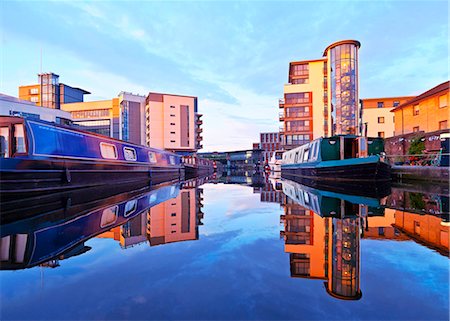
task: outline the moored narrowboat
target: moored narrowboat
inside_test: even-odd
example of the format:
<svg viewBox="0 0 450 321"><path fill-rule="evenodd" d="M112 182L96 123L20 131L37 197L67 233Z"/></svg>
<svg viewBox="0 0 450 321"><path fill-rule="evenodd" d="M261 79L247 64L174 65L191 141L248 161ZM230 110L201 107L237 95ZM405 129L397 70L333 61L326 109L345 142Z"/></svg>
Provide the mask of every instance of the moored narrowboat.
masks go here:
<svg viewBox="0 0 450 321"><path fill-rule="evenodd" d="M352 135L340 135L330 137L317 139L309 143L283 153L282 176L286 178L301 178L319 180L325 180L339 182L352 182L391 181L390 165L385 161L384 152L384 142L382 138L371 138Z"/></svg>
<svg viewBox="0 0 450 321"><path fill-rule="evenodd" d="M111 184L120 184L146 180L154 184L181 178L183 174L181 161L181 157L173 153L130 143L66 126L18 117L0 116L0 192L3 199L12 195L16 196L25 193L40 193L58 191L84 187Z"/></svg>

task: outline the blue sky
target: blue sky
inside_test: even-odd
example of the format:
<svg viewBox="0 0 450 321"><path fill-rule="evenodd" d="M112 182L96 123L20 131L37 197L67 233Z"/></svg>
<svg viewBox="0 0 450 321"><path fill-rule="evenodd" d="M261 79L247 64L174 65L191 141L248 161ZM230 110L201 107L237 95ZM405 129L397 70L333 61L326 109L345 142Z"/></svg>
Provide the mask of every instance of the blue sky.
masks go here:
<svg viewBox="0 0 450 321"><path fill-rule="evenodd" d="M448 1L340 1L328 2L318 1L264 2L254 1L201 2L105 1L94 2L30 1L0 1L1 53L0 92L17 97L19 85L36 83L40 65L41 47L43 54L43 70L59 73L61 82L93 92L85 100L112 99L122 90L142 94L152 91L199 96L199 111L204 114L204 151L246 149L259 140L259 132L279 130L277 98L282 97L290 61L320 58L327 45L342 39L355 39L361 41L360 58L360 98L411 95L418 94L448 79Z"/></svg>

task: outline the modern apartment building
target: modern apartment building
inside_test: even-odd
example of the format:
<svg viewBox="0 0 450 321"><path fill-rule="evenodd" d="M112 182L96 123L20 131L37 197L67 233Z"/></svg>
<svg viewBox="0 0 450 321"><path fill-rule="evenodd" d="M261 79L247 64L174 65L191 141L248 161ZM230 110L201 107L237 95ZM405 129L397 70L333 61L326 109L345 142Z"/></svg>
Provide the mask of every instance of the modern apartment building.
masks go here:
<svg viewBox="0 0 450 321"><path fill-rule="evenodd" d="M195 152L203 147L201 143L203 139L201 135L202 131L201 125L203 123L201 119L202 115L198 113L197 101L197 97L150 92L146 99L146 144L152 147L169 150L182 154L189 154Z"/></svg>
<svg viewBox="0 0 450 321"><path fill-rule="evenodd" d="M119 98L112 98L114 99L89 102L81 102L65 104L61 104L61 109L71 113L74 125L82 126L84 130L115 138L120 139L120 123L119 119L120 117Z"/></svg>
<svg viewBox="0 0 450 321"><path fill-rule="evenodd" d="M91 93L80 88L75 88L59 82L59 75L52 73L42 73L38 75L38 84L19 86L19 99L30 101L39 106L56 109L60 109L61 104L77 102L83 102L85 94L90 94Z"/></svg>
<svg viewBox="0 0 450 321"><path fill-rule="evenodd" d="M395 136L418 132L423 132L427 133L441 130L445 130L449 128L449 86L450 82L446 81L427 91L407 101L392 109L395 119Z"/></svg>
<svg viewBox="0 0 450 321"><path fill-rule="evenodd" d="M366 98L360 100L362 116L362 124L363 134L372 137L390 137L395 135L394 116L391 112L392 109L415 97L413 96L404 96L400 97L376 98Z"/></svg>
<svg viewBox="0 0 450 321"><path fill-rule="evenodd" d="M266 133L260 133L260 143L259 145L262 150L262 159L263 163L267 163L269 162L271 158L273 153L277 150L283 149L282 148L280 134L277 132L270 132Z"/></svg>
<svg viewBox="0 0 450 321"><path fill-rule="evenodd" d="M134 94L127 92L120 92L118 97L119 101L120 115L119 119L120 127L120 139L142 145L146 145L146 96Z"/></svg>
<svg viewBox="0 0 450 321"><path fill-rule="evenodd" d="M280 134L284 149L289 150L322 136L329 136L339 134L359 134L361 130L360 108L358 102L358 50L361 44L355 40L344 40L332 44L326 48L321 59L297 61L289 63L288 84L284 85L284 97L279 102L280 113L279 118L282 123Z"/></svg>

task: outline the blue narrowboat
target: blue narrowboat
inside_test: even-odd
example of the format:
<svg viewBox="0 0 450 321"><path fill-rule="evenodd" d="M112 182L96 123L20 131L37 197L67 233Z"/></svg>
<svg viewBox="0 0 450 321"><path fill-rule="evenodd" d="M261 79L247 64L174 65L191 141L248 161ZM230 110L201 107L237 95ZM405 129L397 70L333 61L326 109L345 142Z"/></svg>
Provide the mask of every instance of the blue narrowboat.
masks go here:
<svg viewBox="0 0 450 321"><path fill-rule="evenodd" d="M385 161L384 148L384 142L382 138L371 138L352 135L339 135L330 137L317 139L309 143L288 151L283 154L283 161L281 166L282 176L289 179L301 178L325 181L342 182L387 182L391 180L390 165Z"/></svg>
<svg viewBox="0 0 450 321"><path fill-rule="evenodd" d="M154 184L181 178L183 174L181 157L173 153L130 143L66 126L18 117L0 116L0 192L3 198L13 195L58 191L84 187L111 184L120 184L146 180Z"/></svg>

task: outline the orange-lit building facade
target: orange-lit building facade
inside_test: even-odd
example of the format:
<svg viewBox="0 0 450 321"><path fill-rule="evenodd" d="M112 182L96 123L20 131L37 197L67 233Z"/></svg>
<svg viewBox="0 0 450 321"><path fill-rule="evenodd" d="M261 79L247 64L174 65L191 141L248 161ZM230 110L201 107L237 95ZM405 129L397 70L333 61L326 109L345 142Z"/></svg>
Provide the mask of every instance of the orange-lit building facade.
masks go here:
<svg viewBox="0 0 450 321"><path fill-rule="evenodd" d="M38 84L19 86L19 99L25 100L33 102L38 106L56 109L60 109L62 103L83 102L85 94L90 94L90 92L82 89L69 86L59 82L59 75L52 73L42 73L38 75Z"/></svg>
<svg viewBox="0 0 450 321"><path fill-rule="evenodd" d="M404 96L400 97L376 98L366 98L360 100L362 114L363 134L369 137L378 137L387 138L395 135L394 115L391 112L392 109L415 97L413 96Z"/></svg>
<svg viewBox="0 0 450 321"><path fill-rule="evenodd" d="M418 132L424 132L426 133L449 129L449 80L407 101L392 109L395 119L395 136Z"/></svg>
<svg viewBox="0 0 450 321"><path fill-rule="evenodd" d="M201 143L203 139L201 126L203 122L201 118L202 114L198 114L197 97L158 93L150 92L146 99L146 144L152 147L169 150L174 152L190 154L197 151L203 147Z"/></svg>
<svg viewBox="0 0 450 321"><path fill-rule="evenodd" d="M322 59L290 62L289 67L288 83L284 87L284 97L279 102L280 113L279 118L281 123L280 134L284 149L289 150L322 136L329 136L337 134L359 134L361 130L361 122L358 95L358 51L360 43L354 40L344 40L332 44L325 49Z"/></svg>

